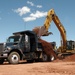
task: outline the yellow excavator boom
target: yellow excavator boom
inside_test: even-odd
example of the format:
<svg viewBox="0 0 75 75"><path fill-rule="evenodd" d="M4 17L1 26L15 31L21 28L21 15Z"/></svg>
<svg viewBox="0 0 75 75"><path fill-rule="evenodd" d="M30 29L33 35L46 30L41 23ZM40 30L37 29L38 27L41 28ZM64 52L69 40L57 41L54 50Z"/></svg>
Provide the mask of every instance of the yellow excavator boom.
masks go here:
<svg viewBox="0 0 75 75"><path fill-rule="evenodd" d="M65 50L66 48L66 40L67 42L66 37L66 31L64 27L60 21L57 15L55 14L54 9L52 9L48 11L46 19L43 26L34 28L33 30L34 32L37 28L38 32L37 34L40 38L40 36L48 36L48 35L52 33L50 32L48 32L49 26L50 28L50 23L53 21L57 27L61 35L62 39L62 46L63 44L62 49Z"/></svg>
<svg viewBox="0 0 75 75"><path fill-rule="evenodd" d="M52 15L54 14L54 10L52 9L48 11L46 19L44 23L44 25L46 29L47 32L50 26L51 21L52 23Z"/></svg>

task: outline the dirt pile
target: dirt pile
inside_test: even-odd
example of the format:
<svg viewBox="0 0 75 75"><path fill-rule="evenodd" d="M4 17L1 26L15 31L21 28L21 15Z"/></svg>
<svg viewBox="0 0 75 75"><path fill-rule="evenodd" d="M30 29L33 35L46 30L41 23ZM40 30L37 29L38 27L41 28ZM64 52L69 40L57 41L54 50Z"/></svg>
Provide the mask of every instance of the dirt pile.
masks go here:
<svg viewBox="0 0 75 75"><path fill-rule="evenodd" d="M73 55L67 55L62 59L58 59L54 61L56 62L60 62L58 61L63 62L75 62L75 54L71 54Z"/></svg>
<svg viewBox="0 0 75 75"><path fill-rule="evenodd" d="M53 50L53 48L51 44L44 40L40 39L39 38L39 42L41 42L44 50L47 55L54 55L54 56L57 60L57 57ZM39 27L37 27L32 30L35 32L38 36L39 34Z"/></svg>
<svg viewBox="0 0 75 75"><path fill-rule="evenodd" d="M32 30L38 35L39 33L39 27L37 27Z"/></svg>
<svg viewBox="0 0 75 75"><path fill-rule="evenodd" d="M46 41L45 41L41 39L39 39L39 42L41 42L44 50L47 55L54 55L54 56L57 60L57 57L53 50L53 48L51 44Z"/></svg>
<svg viewBox="0 0 75 75"><path fill-rule="evenodd" d="M75 54L70 55L66 56L65 57L62 61L75 61Z"/></svg>

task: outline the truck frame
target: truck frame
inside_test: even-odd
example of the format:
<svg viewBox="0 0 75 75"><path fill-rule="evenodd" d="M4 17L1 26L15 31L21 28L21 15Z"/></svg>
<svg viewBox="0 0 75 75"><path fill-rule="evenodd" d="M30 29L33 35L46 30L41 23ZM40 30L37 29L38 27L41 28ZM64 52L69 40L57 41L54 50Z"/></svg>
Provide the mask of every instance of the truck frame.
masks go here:
<svg viewBox="0 0 75 75"><path fill-rule="evenodd" d="M41 59L43 61L47 61L48 60L48 56L46 54L43 50L42 44L39 42L38 43L38 38L35 32L27 30L28 31L24 31L18 32L13 33L13 36L9 36L9 37L6 42L7 43L0 43L0 64L4 64L3 63L5 60L9 62L11 64L18 64L20 60L27 60L27 62L34 62L32 61Z"/></svg>

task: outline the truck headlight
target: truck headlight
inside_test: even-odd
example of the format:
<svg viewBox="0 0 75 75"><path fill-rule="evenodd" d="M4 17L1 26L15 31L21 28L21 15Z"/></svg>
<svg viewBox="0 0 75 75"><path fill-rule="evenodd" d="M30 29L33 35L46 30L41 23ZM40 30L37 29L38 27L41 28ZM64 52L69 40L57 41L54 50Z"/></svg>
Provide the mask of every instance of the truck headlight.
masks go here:
<svg viewBox="0 0 75 75"><path fill-rule="evenodd" d="M9 50L12 48L8 47L5 49Z"/></svg>

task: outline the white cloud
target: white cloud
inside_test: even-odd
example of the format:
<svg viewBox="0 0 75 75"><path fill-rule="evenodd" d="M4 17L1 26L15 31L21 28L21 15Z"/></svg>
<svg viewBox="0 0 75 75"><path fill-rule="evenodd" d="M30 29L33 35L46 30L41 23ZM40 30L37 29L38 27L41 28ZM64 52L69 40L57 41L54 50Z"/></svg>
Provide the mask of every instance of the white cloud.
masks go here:
<svg viewBox="0 0 75 75"><path fill-rule="evenodd" d="M37 11L35 13L31 13L30 16L38 18L43 17L47 15L47 12L43 12Z"/></svg>
<svg viewBox="0 0 75 75"><path fill-rule="evenodd" d="M42 8L42 5L38 5L35 7L39 8Z"/></svg>
<svg viewBox="0 0 75 75"><path fill-rule="evenodd" d="M21 16L25 14L30 12L30 8L29 8L26 6L24 6L24 7L16 9L17 10L12 10L17 13Z"/></svg>
<svg viewBox="0 0 75 75"><path fill-rule="evenodd" d="M29 5L34 6L38 8L42 8L42 5L35 5L33 2L27 1L27 4L31 4Z"/></svg>
<svg viewBox="0 0 75 75"><path fill-rule="evenodd" d="M47 12L43 12L37 11L35 13L31 13L29 17L26 17L22 19L26 22L29 21L37 20L35 19L43 17L47 15Z"/></svg>
<svg viewBox="0 0 75 75"><path fill-rule="evenodd" d="M30 21L36 20L36 18L34 17L30 17L32 16L24 18L23 19L25 22Z"/></svg>
<svg viewBox="0 0 75 75"><path fill-rule="evenodd" d="M26 2L32 6L34 6L34 3L33 3L29 1Z"/></svg>

